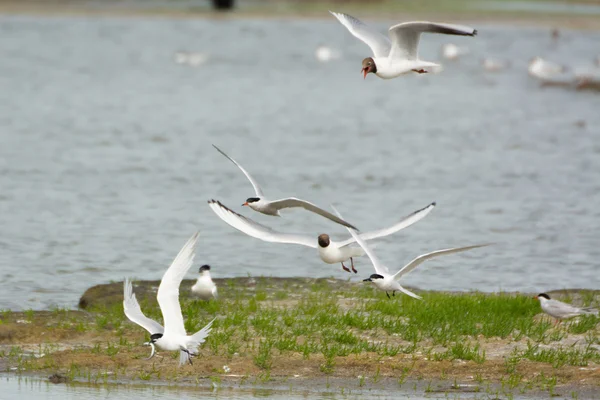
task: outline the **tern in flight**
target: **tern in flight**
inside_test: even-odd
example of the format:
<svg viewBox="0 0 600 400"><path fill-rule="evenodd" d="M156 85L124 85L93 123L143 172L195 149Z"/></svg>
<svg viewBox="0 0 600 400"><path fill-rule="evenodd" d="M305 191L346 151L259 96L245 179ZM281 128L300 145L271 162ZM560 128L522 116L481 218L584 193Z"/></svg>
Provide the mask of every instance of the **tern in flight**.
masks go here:
<svg viewBox="0 0 600 400"><path fill-rule="evenodd" d="M287 208L295 208L300 207L324 217L339 224L356 229L356 227L341 219L329 212L307 201L292 197L275 200L269 200L264 196L262 188L258 184L256 180L238 163L215 145L212 146L227 158L243 172L254 188L255 192L255 196L248 198L241 206L247 206L260 213L272 216L280 216L280 210Z"/></svg>
<svg viewBox="0 0 600 400"><path fill-rule="evenodd" d="M195 233L183 247L163 276L158 289L157 298L164 320L164 327L157 322L145 316L142 312L133 290L132 284L129 279L125 279L124 286L124 299L123 304L125 315L133 322L147 330L150 334L150 341L143 344L151 346L152 350L149 359L156 355L155 345L164 350L180 352L179 365L188 363L192 364L191 358L197 355L198 348L206 339L211 330L214 319L199 331L189 337L186 333L182 313L179 301L179 287L183 278L192 265L195 254L195 249L199 234Z"/></svg>
<svg viewBox="0 0 600 400"><path fill-rule="evenodd" d="M417 299L422 299L421 297L408 290L401 286L399 282L400 278L413 270L422 263L427 260L438 256L460 252L490 245L488 244L483 244L457 248L453 248L435 251L421 255L417 257L403 267L392 276L387 267L381 263L367 244L354 230L347 228L352 236L365 252L371 261L376 272L368 278L363 280L371 282L379 289L385 291L388 298L390 298L389 291L394 297L397 290ZM340 213L332 206L337 215L341 217Z"/></svg>

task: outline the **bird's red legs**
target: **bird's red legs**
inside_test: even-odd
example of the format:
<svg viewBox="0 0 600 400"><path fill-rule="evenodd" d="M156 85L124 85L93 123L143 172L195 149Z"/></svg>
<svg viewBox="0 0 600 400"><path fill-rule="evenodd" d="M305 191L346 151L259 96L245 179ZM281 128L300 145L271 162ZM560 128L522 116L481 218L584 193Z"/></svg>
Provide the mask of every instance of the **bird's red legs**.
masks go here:
<svg viewBox="0 0 600 400"><path fill-rule="evenodd" d="M342 265L342 267L344 271L349 272L350 272L350 269L349 269L345 266L343 262L341 263Z"/></svg>
<svg viewBox="0 0 600 400"><path fill-rule="evenodd" d="M419 73L420 74L427 73L429 72L423 69L413 69L412 71Z"/></svg>
<svg viewBox="0 0 600 400"><path fill-rule="evenodd" d="M352 257L350 258L352 271L355 273L357 273L357 271L354 266L353 262L353 258Z"/></svg>

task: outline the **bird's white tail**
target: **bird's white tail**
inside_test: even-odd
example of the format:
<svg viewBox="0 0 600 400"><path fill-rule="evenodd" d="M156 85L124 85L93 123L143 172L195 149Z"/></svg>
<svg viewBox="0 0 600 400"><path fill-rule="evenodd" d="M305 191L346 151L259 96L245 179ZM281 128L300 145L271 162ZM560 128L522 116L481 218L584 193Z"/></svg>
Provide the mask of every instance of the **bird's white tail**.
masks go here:
<svg viewBox="0 0 600 400"><path fill-rule="evenodd" d="M193 335L188 337L188 340L186 344L187 350L189 352L180 351L180 365L182 365L189 362L190 358L190 354L188 352L195 355L198 351L198 347L205 341L209 334L211 330L212 325L216 318L211 321L203 328L197 332Z"/></svg>

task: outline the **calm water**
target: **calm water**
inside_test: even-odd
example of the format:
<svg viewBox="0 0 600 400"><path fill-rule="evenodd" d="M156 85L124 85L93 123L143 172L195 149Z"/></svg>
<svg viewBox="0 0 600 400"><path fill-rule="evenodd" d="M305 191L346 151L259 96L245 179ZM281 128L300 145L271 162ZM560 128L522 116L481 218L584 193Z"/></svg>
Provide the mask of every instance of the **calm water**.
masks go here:
<svg viewBox="0 0 600 400"><path fill-rule="evenodd" d="M260 389L242 389L220 388L214 390L198 387L180 387L160 385L96 385L76 384L72 385L58 384L52 384L48 382L30 378L19 378L8 375L0 376L0 381L2 388L0 399L55 400L88 400L109 399L113 400L130 399L175 399L179 400L200 399L215 399L242 400L262 398L271 400L330 399L389 399L392 392L394 398L417 400L422 399L445 399L449 397L446 393L438 392L423 394L423 389L408 389L401 391L397 389L385 391L376 388L370 389L318 392L308 389L284 389L280 390ZM477 399L485 396L480 393L452 393L449 398L472 399ZM543 398L543 396L517 396L511 398L523 400L530 399Z"/></svg>
<svg viewBox="0 0 600 400"><path fill-rule="evenodd" d="M215 216L205 202L213 197L261 222L281 230L346 237L345 229L311 214L291 210L281 219L244 211L239 205L254 192L243 175L210 146L215 142L253 173L271 197L293 195L311 200L325 207L333 201L348 220L365 230L383 227L434 200L439 205L423 222L384 240L375 252L394 269L425 251L491 241L497 246L432 261L406 277L406 284L423 288L458 290L544 290L568 287L598 288L600 213L600 97L597 93L540 87L526 75L526 63L534 54L581 66L597 54L600 32L564 31L557 47L550 44L549 29L527 29L477 25L479 37L455 39L432 35L422 39L422 58L437 59L440 46L447 40L470 47L471 54L458 62L445 62L443 74L382 81L371 75L363 81L359 61L370 52L331 17L320 20L264 19L163 20L13 17L0 17L0 245L0 308L44 308L54 304L74 306L86 287L130 276L139 279L158 279L194 230L202 231L197 265L210 263L217 277L254 275L350 277L337 266L323 265L313 249L262 242L235 231ZM178 49L208 54L208 62L197 68L175 64L172 57ZM511 69L497 74L486 73L478 66L483 55L512 60ZM316 63L313 50L323 43L339 48L344 57L327 64ZM372 273L367 258L358 260L356 281ZM389 21L373 23L384 31Z"/></svg>

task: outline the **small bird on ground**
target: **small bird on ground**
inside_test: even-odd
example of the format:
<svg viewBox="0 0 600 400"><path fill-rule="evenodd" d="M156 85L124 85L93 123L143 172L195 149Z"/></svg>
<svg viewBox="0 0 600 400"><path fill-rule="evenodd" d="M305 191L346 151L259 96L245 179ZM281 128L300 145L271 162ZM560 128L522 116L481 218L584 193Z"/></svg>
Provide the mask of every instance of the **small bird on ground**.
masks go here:
<svg viewBox="0 0 600 400"><path fill-rule="evenodd" d="M164 319L164 327L157 322L145 316L142 312L133 290L132 283L128 278L124 280L124 299L123 304L125 315L133 322L141 326L151 334L149 342L143 343L152 347L151 354L147 359L151 359L155 354L155 345L164 350L180 352L179 366L188 363L192 364L191 358L197 355L198 348L206 339L211 330L213 319L202 329L189 337L186 333L179 298L179 287L183 278L191 266L195 255L195 248L200 234L196 233L188 240L165 273L158 288L157 299Z"/></svg>
<svg viewBox="0 0 600 400"><path fill-rule="evenodd" d="M421 34L426 32L465 36L473 36L477 35L477 30L466 26L428 22L407 22L398 24L389 28L389 38L376 31L356 18L349 15L329 11L335 17L349 30L351 34L365 43L371 48L374 56L363 59L361 71L366 79L367 73L373 73L383 79L391 79L410 72L425 73L431 68L441 67L440 65L432 62L420 60L418 56L418 47Z"/></svg>
<svg viewBox="0 0 600 400"><path fill-rule="evenodd" d="M567 303L562 302L554 299L551 299L549 295L545 293L541 293L533 298L539 300L543 312L557 319L558 323L562 320L582 315L598 315L599 311L597 309L590 307L579 308Z"/></svg>
<svg viewBox="0 0 600 400"><path fill-rule="evenodd" d="M203 300L217 299L217 287L211 278L210 271L211 267L208 265L204 265L199 268L199 276L196 283L192 286L191 291L198 297Z"/></svg>

